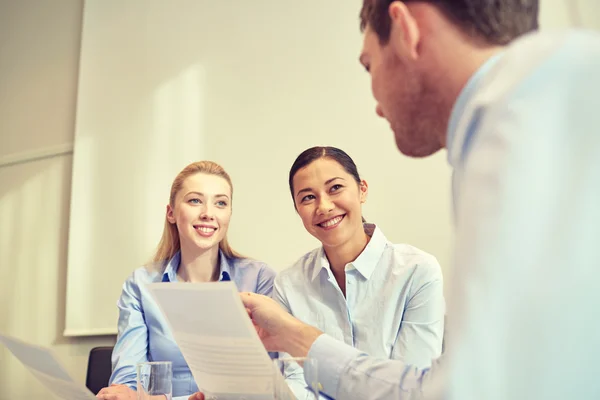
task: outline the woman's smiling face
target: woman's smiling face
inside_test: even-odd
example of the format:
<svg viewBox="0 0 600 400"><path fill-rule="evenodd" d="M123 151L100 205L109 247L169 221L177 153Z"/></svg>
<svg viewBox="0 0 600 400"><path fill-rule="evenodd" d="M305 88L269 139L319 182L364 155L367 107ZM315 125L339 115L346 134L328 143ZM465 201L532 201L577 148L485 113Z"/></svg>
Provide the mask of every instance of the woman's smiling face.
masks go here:
<svg viewBox="0 0 600 400"><path fill-rule="evenodd" d="M333 248L344 244L363 231L362 218L362 205L366 200L368 188L364 180L360 184L337 161L325 157L316 160L297 171L293 178L293 184L294 202L297 210L307 231L321 242L325 248Z"/></svg>

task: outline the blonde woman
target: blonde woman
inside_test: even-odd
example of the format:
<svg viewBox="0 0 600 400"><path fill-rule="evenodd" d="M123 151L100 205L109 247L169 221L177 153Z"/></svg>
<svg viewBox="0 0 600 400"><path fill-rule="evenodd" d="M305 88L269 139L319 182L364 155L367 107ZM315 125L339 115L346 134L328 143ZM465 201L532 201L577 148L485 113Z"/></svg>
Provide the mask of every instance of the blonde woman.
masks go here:
<svg viewBox="0 0 600 400"><path fill-rule="evenodd" d="M171 187L169 203L166 209L165 225L162 237L151 265L139 268L125 281L118 305L119 309L118 338L112 354L113 371L110 380L110 386L101 390L97 397L101 399L122 400L136 400L136 364L147 361L171 361L173 365L173 398L185 398L198 390L191 373L160 312L145 288L146 284L154 282L191 282L234 281L240 291L248 291L270 296L275 274L268 266L261 262L242 257L231 248L226 237L232 211L232 185L230 177L220 165L209 161L202 161L189 164L176 177Z"/></svg>

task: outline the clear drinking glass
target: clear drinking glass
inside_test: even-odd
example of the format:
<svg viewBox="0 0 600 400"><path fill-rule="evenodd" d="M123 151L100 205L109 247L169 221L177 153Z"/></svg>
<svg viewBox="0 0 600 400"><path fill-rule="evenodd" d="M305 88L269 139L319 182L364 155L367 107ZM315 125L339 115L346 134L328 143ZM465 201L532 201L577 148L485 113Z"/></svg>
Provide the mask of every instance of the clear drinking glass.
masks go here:
<svg viewBox="0 0 600 400"><path fill-rule="evenodd" d="M314 400L318 399L321 386L318 380L317 360L306 357L301 357L297 358L291 357L281 357L273 360L275 367L274 392L274 400L296 400L297 398ZM304 373L304 380L294 380L288 379L287 384L284 379L290 375L293 371L298 373L298 369Z"/></svg>
<svg viewBox="0 0 600 400"><path fill-rule="evenodd" d="M172 396L172 363L169 361L162 361L158 362L148 362L137 364L137 400L161 400L163 399L171 400Z"/></svg>

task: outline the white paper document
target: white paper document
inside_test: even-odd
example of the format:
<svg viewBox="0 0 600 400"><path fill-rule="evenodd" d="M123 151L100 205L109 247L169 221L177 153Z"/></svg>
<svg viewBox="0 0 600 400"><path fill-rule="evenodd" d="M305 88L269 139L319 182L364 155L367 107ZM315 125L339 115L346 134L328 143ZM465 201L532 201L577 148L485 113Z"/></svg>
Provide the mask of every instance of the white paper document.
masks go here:
<svg viewBox="0 0 600 400"><path fill-rule="evenodd" d="M273 399L274 385L286 385L282 377L277 374L273 363L259 338L253 325L241 301L237 288L233 282L214 282L203 284L175 283L156 283L148 285L149 290L165 317L176 341L200 389L217 399Z"/></svg>
<svg viewBox="0 0 600 400"><path fill-rule="evenodd" d="M69 374L50 349L34 345L28 344L20 340L0 334L0 343L4 344L43 385L59 399L70 400L93 400L97 398L84 386L76 382Z"/></svg>

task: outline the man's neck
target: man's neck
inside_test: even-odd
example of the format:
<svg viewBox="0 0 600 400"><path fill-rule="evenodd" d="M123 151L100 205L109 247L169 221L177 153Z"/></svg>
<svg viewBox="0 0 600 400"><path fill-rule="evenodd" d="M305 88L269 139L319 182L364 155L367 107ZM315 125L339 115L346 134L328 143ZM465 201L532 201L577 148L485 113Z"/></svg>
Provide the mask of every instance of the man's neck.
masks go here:
<svg viewBox="0 0 600 400"><path fill-rule="evenodd" d="M458 98L472 76L491 58L503 50L505 46L495 46L475 47L471 44L463 44L455 46L455 51L444 53L445 64L457 66L439 73L434 78L432 84L440 88L440 99L443 105L443 120L446 121L446 129L440 130L439 134L442 136L439 139L443 147L447 147L447 124L450 119L453 108ZM437 71L443 71L437 67Z"/></svg>

